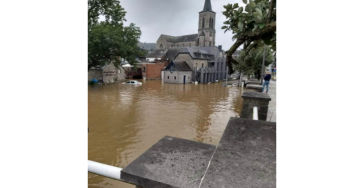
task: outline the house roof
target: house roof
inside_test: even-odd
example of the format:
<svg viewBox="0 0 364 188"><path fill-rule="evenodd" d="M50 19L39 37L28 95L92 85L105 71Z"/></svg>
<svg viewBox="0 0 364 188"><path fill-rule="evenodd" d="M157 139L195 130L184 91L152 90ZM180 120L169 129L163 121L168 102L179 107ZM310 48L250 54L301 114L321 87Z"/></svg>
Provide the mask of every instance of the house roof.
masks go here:
<svg viewBox="0 0 364 188"><path fill-rule="evenodd" d="M175 67L177 71L192 71L192 70L186 62L187 61L175 62L172 61L164 70L169 70L172 68L170 67Z"/></svg>
<svg viewBox="0 0 364 188"><path fill-rule="evenodd" d="M198 34L194 34L179 36L174 36L166 35L162 34L161 37L166 38L164 39L168 42L176 43L183 42L193 42L197 41L198 37Z"/></svg>
<svg viewBox="0 0 364 188"><path fill-rule="evenodd" d="M152 51L152 52L147 55L147 58L160 58L165 54L166 54L168 50L164 49L156 49Z"/></svg>
<svg viewBox="0 0 364 188"><path fill-rule="evenodd" d="M155 64L155 62L153 61L142 60L138 60L137 63L134 63L138 65L143 64Z"/></svg>
<svg viewBox="0 0 364 188"><path fill-rule="evenodd" d="M209 54L218 55L220 51L218 48L219 47L213 46L210 46L206 47L200 47L200 49L208 52Z"/></svg>
<svg viewBox="0 0 364 188"><path fill-rule="evenodd" d="M173 62L177 69L177 70L182 71L192 71L192 70L189 66L185 61L181 62Z"/></svg>
<svg viewBox="0 0 364 188"><path fill-rule="evenodd" d="M177 48L175 49L169 49L165 57L166 60L174 60L180 50L181 49Z"/></svg>
<svg viewBox="0 0 364 188"><path fill-rule="evenodd" d="M214 57L211 57L215 55L216 54L212 54L207 51L201 47L186 47L188 48L183 48L179 51L179 55L180 53L185 54L186 54L186 53L190 55L193 59L201 59L208 60Z"/></svg>

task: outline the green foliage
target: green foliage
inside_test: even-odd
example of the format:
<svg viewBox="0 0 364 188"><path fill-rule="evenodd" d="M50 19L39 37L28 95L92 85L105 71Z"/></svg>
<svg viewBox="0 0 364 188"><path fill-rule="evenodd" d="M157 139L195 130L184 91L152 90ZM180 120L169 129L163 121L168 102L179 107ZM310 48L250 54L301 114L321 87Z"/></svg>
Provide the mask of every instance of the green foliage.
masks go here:
<svg viewBox="0 0 364 188"><path fill-rule="evenodd" d="M225 10L223 13L228 20L223 23L225 24L222 28L225 32L231 30L233 33L233 39L237 39L241 35L244 33L252 32L256 31L265 27L267 22L270 23L277 21L276 20L275 2L272 11L270 18L268 18L270 3L271 0L254 0L256 1L249 0L249 3L247 3L247 0L243 0L244 5L246 3L245 10L237 4L231 5L233 4L228 4L224 6ZM270 36L270 40L273 40L273 36Z"/></svg>
<svg viewBox="0 0 364 188"><path fill-rule="evenodd" d="M125 19L126 11L121 6L119 0L88 0L88 66L89 68L94 66L101 65L111 62L113 62L116 67L119 67L120 62L120 58L123 58L130 62L131 64L135 62L135 58L142 53L138 50L138 42L141 35L141 30L132 23L128 26L124 26L123 22L127 20ZM105 21L99 21L99 16L101 15L105 16Z"/></svg>
<svg viewBox="0 0 364 188"><path fill-rule="evenodd" d="M261 40L257 48L255 48L251 49L247 55L246 55L244 51L241 52L236 60L240 63L235 67L239 72L243 72L247 74L254 75L259 78L260 78L260 73L261 73L263 58L264 44ZM267 66L271 64L274 60L273 52L274 54L274 52L271 46L266 46L265 57L265 66Z"/></svg>

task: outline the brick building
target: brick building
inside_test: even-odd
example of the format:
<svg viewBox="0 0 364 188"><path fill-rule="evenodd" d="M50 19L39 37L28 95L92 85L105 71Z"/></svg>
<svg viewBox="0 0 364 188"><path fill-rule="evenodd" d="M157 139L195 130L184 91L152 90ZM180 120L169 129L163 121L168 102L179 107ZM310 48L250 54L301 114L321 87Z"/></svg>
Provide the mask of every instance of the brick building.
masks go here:
<svg viewBox="0 0 364 188"><path fill-rule="evenodd" d="M142 71L143 79L161 79L161 72L165 67L163 63L146 63L142 64Z"/></svg>

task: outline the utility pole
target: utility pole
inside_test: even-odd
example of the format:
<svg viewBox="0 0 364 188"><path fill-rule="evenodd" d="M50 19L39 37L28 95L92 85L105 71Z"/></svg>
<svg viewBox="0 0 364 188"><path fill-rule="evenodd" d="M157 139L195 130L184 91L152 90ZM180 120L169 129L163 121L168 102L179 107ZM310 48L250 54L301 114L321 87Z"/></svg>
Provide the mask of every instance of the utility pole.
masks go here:
<svg viewBox="0 0 364 188"><path fill-rule="evenodd" d="M261 83L263 86L263 77L265 69L265 65L264 67L265 61L265 56L266 46L264 43L263 57L262 65L261 76Z"/></svg>
<svg viewBox="0 0 364 188"><path fill-rule="evenodd" d="M228 65L226 68L226 87L227 87L228 73Z"/></svg>

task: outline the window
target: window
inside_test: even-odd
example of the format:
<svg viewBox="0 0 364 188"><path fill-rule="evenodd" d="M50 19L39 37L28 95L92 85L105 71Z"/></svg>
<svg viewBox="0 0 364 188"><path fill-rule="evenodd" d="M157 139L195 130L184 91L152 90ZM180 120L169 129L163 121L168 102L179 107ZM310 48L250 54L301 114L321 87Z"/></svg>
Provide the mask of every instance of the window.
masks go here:
<svg viewBox="0 0 364 188"><path fill-rule="evenodd" d="M188 79L190 79L190 76L188 76Z"/></svg>
<svg viewBox="0 0 364 188"><path fill-rule="evenodd" d="M204 64L202 62L202 67L204 67Z"/></svg>
<svg viewBox="0 0 364 188"><path fill-rule="evenodd" d="M191 43L189 43L189 47L191 47Z"/></svg>
<svg viewBox="0 0 364 188"><path fill-rule="evenodd" d="M169 80L169 76L167 76L168 81Z"/></svg>
<svg viewBox="0 0 364 188"><path fill-rule="evenodd" d="M177 46L178 48L178 43Z"/></svg>
<svg viewBox="0 0 364 188"><path fill-rule="evenodd" d="M203 16L202 23L202 28L206 27L205 26L205 18Z"/></svg>
<svg viewBox="0 0 364 188"><path fill-rule="evenodd" d="M210 37L212 37L212 32L209 33Z"/></svg>
<svg viewBox="0 0 364 188"><path fill-rule="evenodd" d="M209 45L210 47L212 44L210 40Z"/></svg>
<svg viewBox="0 0 364 188"><path fill-rule="evenodd" d="M143 67L143 72L147 71L146 70L146 67Z"/></svg>
<svg viewBox="0 0 364 188"><path fill-rule="evenodd" d="M163 49L163 45L161 43L160 48L161 49Z"/></svg>
<svg viewBox="0 0 364 188"><path fill-rule="evenodd" d="M212 27L210 28L213 28L214 20L212 17L211 19L210 23L211 22L210 26Z"/></svg>
<svg viewBox="0 0 364 188"><path fill-rule="evenodd" d="M185 46L183 42L183 48Z"/></svg>
<svg viewBox="0 0 364 188"><path fill-rule="evenodd" d="M176 76L174 76L174 80L176 80Z"/></svg>

